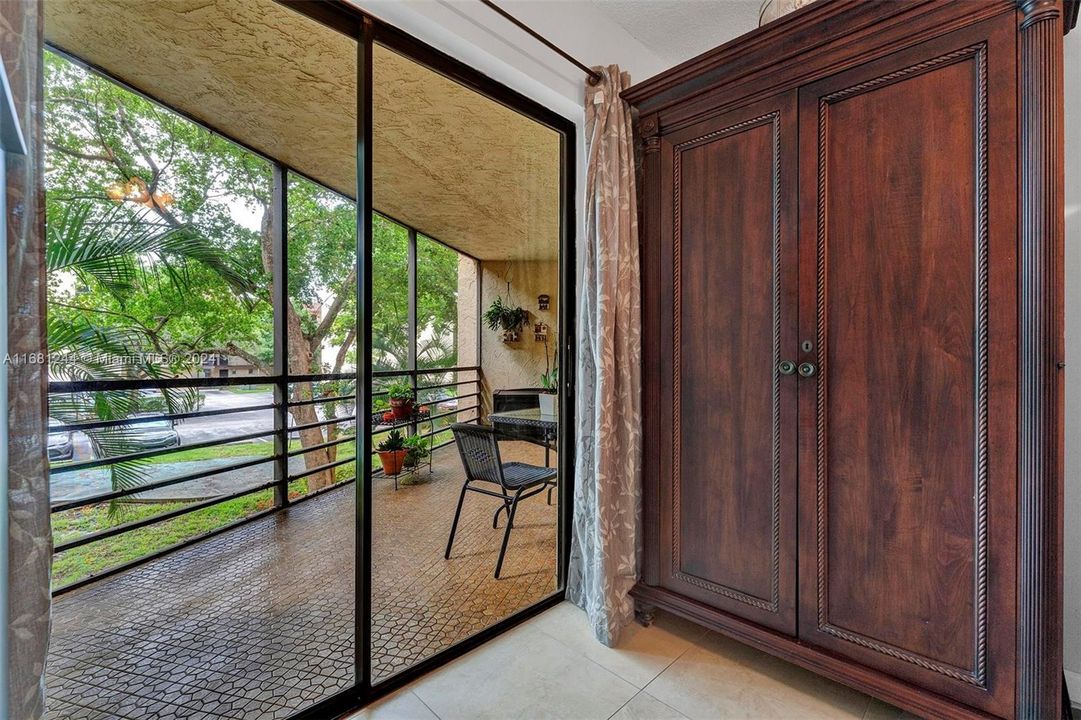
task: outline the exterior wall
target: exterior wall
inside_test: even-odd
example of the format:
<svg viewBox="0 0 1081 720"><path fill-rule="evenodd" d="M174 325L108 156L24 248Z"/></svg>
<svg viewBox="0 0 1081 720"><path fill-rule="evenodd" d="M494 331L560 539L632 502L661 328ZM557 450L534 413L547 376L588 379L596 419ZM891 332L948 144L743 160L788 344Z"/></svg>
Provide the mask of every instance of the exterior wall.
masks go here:
<svg viewBox="0 0 1081 720"><path fill-rule="evenodd" d="M520 306L529 311L531 324L539 321L549 324L549 354L554 365L559 302L558 291L558 261L485 261L481 263L481 315L495 298L502 295L505 302ZM492 391L502 389L541 386L541 376L546 370L545 344L535 340L532 325L524 329L518 342L502 342L500 333L481 326L481 360L485 414L491 407ZM541 294L550 295L549 310L539 311L537 297ZM509 298L507 287L508 280L510 284Z"/></svg>

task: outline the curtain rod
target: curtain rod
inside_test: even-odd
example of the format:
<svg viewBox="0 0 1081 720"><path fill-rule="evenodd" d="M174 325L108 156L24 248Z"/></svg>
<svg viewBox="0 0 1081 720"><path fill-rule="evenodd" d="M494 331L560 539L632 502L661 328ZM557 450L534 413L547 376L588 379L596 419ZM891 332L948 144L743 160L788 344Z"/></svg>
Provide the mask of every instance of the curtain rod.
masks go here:
<svg viewBox="0 0 1081 720"><path fill-rule="evenodd" d="M490 0L479 0L484 4L524 31L569 62L573 64L588 75L588 81L590 85L596 85L602 78L601 74L585 65L504 10Z"/></svg>

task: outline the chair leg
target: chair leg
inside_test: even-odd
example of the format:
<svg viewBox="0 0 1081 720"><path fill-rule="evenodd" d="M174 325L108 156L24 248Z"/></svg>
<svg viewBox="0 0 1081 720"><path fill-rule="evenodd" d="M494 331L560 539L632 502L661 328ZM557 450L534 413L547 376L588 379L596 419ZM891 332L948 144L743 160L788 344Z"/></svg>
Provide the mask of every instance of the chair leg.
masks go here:
<svg viewBox="0 0 1081 720"><path fill-rule="evenodd" d="M468 489L468 481L463 484L453 521L445 553L445 559L449 559L456 531L463 505L465 495Z"/></svg>
<svg viewBox="0 0 1081 720"><path fill-rule="evenodd" d="M552 503L552 494L556 487L554 484L549 484L547 492L547 504L550 506Z"/></svg>
<svg viewBox="0 0 1081 720"><path fill-rule="evenodd" d="M500 506L497 509L493 516L493 521L492 525L493 529L498 529L498 518L500 513L506 510L508 510L509 500L504 500L504 503Z"/></svg>
<svg viewBox="0 0 1081 720"><path fill-rule="evenodd" d="M505 556L510 534L513 524L519 499L523 490L518 490L510 504L508 511L508 519L494 575L496 579L500 578L501 569Z"/></svg>

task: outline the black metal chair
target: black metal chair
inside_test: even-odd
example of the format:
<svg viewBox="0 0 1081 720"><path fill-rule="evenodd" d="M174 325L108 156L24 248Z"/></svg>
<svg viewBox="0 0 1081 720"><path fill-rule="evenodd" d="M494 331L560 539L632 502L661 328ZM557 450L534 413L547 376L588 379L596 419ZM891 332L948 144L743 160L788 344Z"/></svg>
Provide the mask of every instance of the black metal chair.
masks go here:
<svg viewBox="0 0 1081 720"><path fill-rule="evenodd" d="M518 504L522 500L545 491L549 483L557 474L557 469L531 465L519 462L502 463L498 443L499 436L491 427L460 423L451 426L462 460L466 476L459 499L445 553L445 559L449 559L466 493L470 491L500 498L502 503L493 517L493 528L497 527L499 514L505 510L507 514L507 521L500 551L494 573L494 578L499 578ZM486 483L498 486L498 490L474 485L478 483Z"/></svg>

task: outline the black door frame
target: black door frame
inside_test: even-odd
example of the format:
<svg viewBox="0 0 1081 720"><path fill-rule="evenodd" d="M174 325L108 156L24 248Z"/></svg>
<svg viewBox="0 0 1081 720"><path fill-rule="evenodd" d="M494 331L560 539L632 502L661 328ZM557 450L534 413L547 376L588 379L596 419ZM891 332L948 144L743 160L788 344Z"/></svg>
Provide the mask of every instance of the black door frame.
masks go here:
<svg viewBox="0 0 1081 720"><path fill-rule="evenodd" d="M371 661L372 473L370 463L359 463L356 487L356 563L355 632L356 669L354 686L293 715L291 720L304 720L330 717L359 709L464 654L526 620L564 600L570 544L575 455L574 428L576 265L575 245L576 129L574 122L433 47L341 0L276 0L282 4L358 41L357 116L357 241L358 283L357 290L358 348L371 348L372 234L372 49L376 42L559 133L560 137L560 178L559 315L560 419L558 443L558 504L557 592L380 682L372 684ZM370 352L361 350L357 381L357 407L371 407L372 367ZM371 413L358 413L357 457L367 457L370 449L359 445L371 442Z"/></svg>

